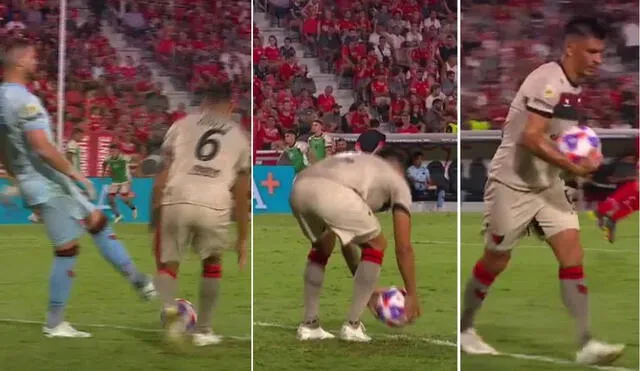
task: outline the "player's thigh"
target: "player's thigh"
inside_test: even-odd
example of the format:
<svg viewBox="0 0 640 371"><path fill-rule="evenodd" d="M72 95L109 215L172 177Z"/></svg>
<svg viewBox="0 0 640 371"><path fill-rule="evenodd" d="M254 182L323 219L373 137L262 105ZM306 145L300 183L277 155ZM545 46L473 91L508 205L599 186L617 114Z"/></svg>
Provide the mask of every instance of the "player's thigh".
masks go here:
<svg viewBox="0 0 640 371"><path fill-rule="evenodd" d="M157 264L162 264L170 262L180 262L184 252L189 247L191 234L190 217L184 213L184 205L166 205L161 207L159 221L154 238L154 251Z"/></svg>
<svg viewBox="0 0 640 371"><path fill-rule="evenodd" d="M320 191L316 188L316 184L312 180L303 178L298 178L294 183L290 197L290 204L293 215L297 221L304 235L310 240L312 244L318 242L321 238L328 230L328 226L321 217L317 215L311 204L318 202Z"/></svg>
<svg viewBox="0 0 640 371"><path fill-rule="evenodd" d="M215 210L203 207L191 206L200 209L192 211L197 217L197 222L193 230L192 247L196 254L203 260L210 257L216 256L220 256L224 250L229 246L229 227L231 223L231 210Z"/></svg>
<svg viewBox="0 0 640 371"><path fill-rule="evenodd" d="M542 206L534 217L544 233L544 237L548 239L561 232L568 230L580 231L579 219L575 207L565 191L564 183L560 182L559 183L543 192L539 195Z"/></svg>
<svg viewBox="0 0 640 371"><path fill-rule="evenodd" d="M87 217L89 211L84 209L83 206L71 197L67 196L60 196L51 199L37 208L49 238L55 247L61 247L81 237L84 233L84 228L80 221Z"/></svg>
<svg viewBox="0 0 640 371"><path fill-rule="evenodd" d="M131 191L131 183L127 182L128 183L122 183L119 188L118 192L120 196L124 197L128 197L130 195Z"/></svg>
<svg viewBox="0 0 640 371"><path fill-rule="evenodd" d="M525 233L529 224L532 222L537 211L540 207L540 203L534 194L515 190L501 183L495 181L489 180L485 190L484 201L485 205L484 220L484 230L485 245L487 249L497 251L509 251L514 248Z"/></svg>
<svg viewBox="0 0 640 371"><path fill-rule="evenodd" d="M113 183L109 185L108 190L108 194L111 196L117 195L120 191L121 184L119 183Z"/></svg>

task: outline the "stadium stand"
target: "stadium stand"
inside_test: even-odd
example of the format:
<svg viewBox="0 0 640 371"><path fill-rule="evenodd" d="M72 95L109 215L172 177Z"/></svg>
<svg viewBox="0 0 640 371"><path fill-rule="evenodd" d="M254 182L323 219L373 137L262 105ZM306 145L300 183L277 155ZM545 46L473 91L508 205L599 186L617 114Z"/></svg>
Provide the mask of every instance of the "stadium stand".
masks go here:
<svg viewBox="0 0 640 371"><path fill-rule="evenodd" d="M123 151L134 158L132 165L135 171L141 160L158 148L166 131L171 124L188 113L199 101L199 92L209 85L222 81L233 81L234 90L234 111L248 129L250 125L250 61L251 9L250 2L241 0L221 1L187 0L159 1L91 1L71 1L67 13L64 135L67 140L74 128L85 132L83 168L88 175L98 175L98 168L111 142L119 143ZM59 2L31 0L22 5L10 0L0 0L0 41L12 37L28 37L38 42L41 61L41 72L30 88L42 98L54 119L57 108Z"/></svg>
<svg viewBox="0 0 640 371"><path fill-rule="evenodd" d="M415 0L386 2L362 1L353 3L345 1L310 1L295 1L285 7L275 1L259 4L254 20L256 27L253 55L255 65L254 102L257 113L255 119L258 129L266 134L266 141L258 144L260 148L277 148L282 134L275 128L288 129L295 128L302 135L307 134L309 122L318 117L324 121L327 131L337 133L361 133L368 129L369 120L381 120L380 130L390 133L446 132L449 122L456 122L456 85L457 62L455 8L443 1L426 1L424 7ZM290 95L296 97L291 102L286 101Z"/></svg>

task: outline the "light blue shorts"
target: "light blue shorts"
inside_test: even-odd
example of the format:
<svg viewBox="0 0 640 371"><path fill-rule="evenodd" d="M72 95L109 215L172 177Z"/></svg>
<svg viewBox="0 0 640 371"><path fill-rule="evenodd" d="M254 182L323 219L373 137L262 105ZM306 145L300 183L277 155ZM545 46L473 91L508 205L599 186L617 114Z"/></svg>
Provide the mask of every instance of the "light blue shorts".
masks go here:
<svg viewBox="0 0 640 371"><path fill-rule="evenodd" d="M69 195L62 195L52 197L46 202L37 207L41 213L41 217L46 229L48 237L56 247L61 246L77 239L84 234L85 228L81 221L91 214L96 208L91 202L82 195L77 195L73 197Z"/></svg>

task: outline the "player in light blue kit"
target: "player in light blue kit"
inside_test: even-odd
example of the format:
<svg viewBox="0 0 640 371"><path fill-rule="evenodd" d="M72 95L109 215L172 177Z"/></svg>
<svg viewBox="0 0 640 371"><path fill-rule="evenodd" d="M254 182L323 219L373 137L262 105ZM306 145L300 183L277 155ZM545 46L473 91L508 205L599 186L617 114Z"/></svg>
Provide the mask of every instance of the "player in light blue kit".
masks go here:
<svg viewBox="0 0 640 371"><path fill-rule="evenodd" d="M122 243L116 238L105 217L91 202L77 184L81 184L90 198L95 199L95 191L90 181L79 172L53 144L50 118L38 98L29 92L25 87L37 69L36 48L25 40L15 40L3 52L4 81L0 86L0 160L10 175L15 178L26 206L40 212L47 233L54 246L54 260L49 285L49 299L46 325L42 328L46 337L91 337L89 333L78 331L64 320L64 310L69 297L74 276L73 270L79 251L79 239L87 229L105 259L127 279L143 298L148 299L156 294L150 278L137 270Z"/></svg>

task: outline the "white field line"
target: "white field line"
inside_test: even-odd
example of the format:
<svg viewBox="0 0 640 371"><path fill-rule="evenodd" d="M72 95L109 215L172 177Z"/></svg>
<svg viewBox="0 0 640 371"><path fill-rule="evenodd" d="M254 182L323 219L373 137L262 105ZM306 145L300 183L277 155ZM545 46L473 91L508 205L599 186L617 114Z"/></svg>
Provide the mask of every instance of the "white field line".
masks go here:
<svg viewBox="0 0 640 371"><path fill-rule="evenodd" d="M500 353L501 356L524 360L528 360L561 365L578 365L574 362L569 360L555 358L544 356L533 355L514 353ZM419 337L408 335L373 334L374 337L380 337L388 339L397 339L418 341L436 345L457 348L455 343L450 341L426 337ZM584 366L585 368L606 371L638 371L636 370L622 367L608 366L594 366ZM297 327L283 325L274 323L260 322L254 322L254 326L275 328L291 330L295 330ZM338 332L333 331L329 331L335 334Z"/></svg>
<svg viewBox="0 0 640 371"><path fill-rule="evenodd" d="M165 331L161 329L142 328L127 326L108 324L97 324L77 323L73 322L74 327L82 328L85 327L95 328L114 329L138 332L145 333L160 333ZM0 323L30 324L31 325L43 325L43 322L39 321L18 319L6 318L0 318ZM244 341L249 341L251 340L250 336L232 336L220 335L224 338L227 338L235 340Z"/></svg>
<svg viewBox="0 0 640 371"><path fill-rule="evenodd" d="M585 251L591 251L613 253L638 253L637 249L632 250L624 249L618 249L596 248L584 248ZM425 240L423 241L414 241L414 244L423 245L433 244L438 245L452 245L456 242L451 241ZM515 250L524 248L525 249L543 249L547 250L551 248L543 244L541 245L523 244L519 244L513 249ZM479 243L462 242L461 245L466 246L472 246L483 247L485 244Z"/></svg>

